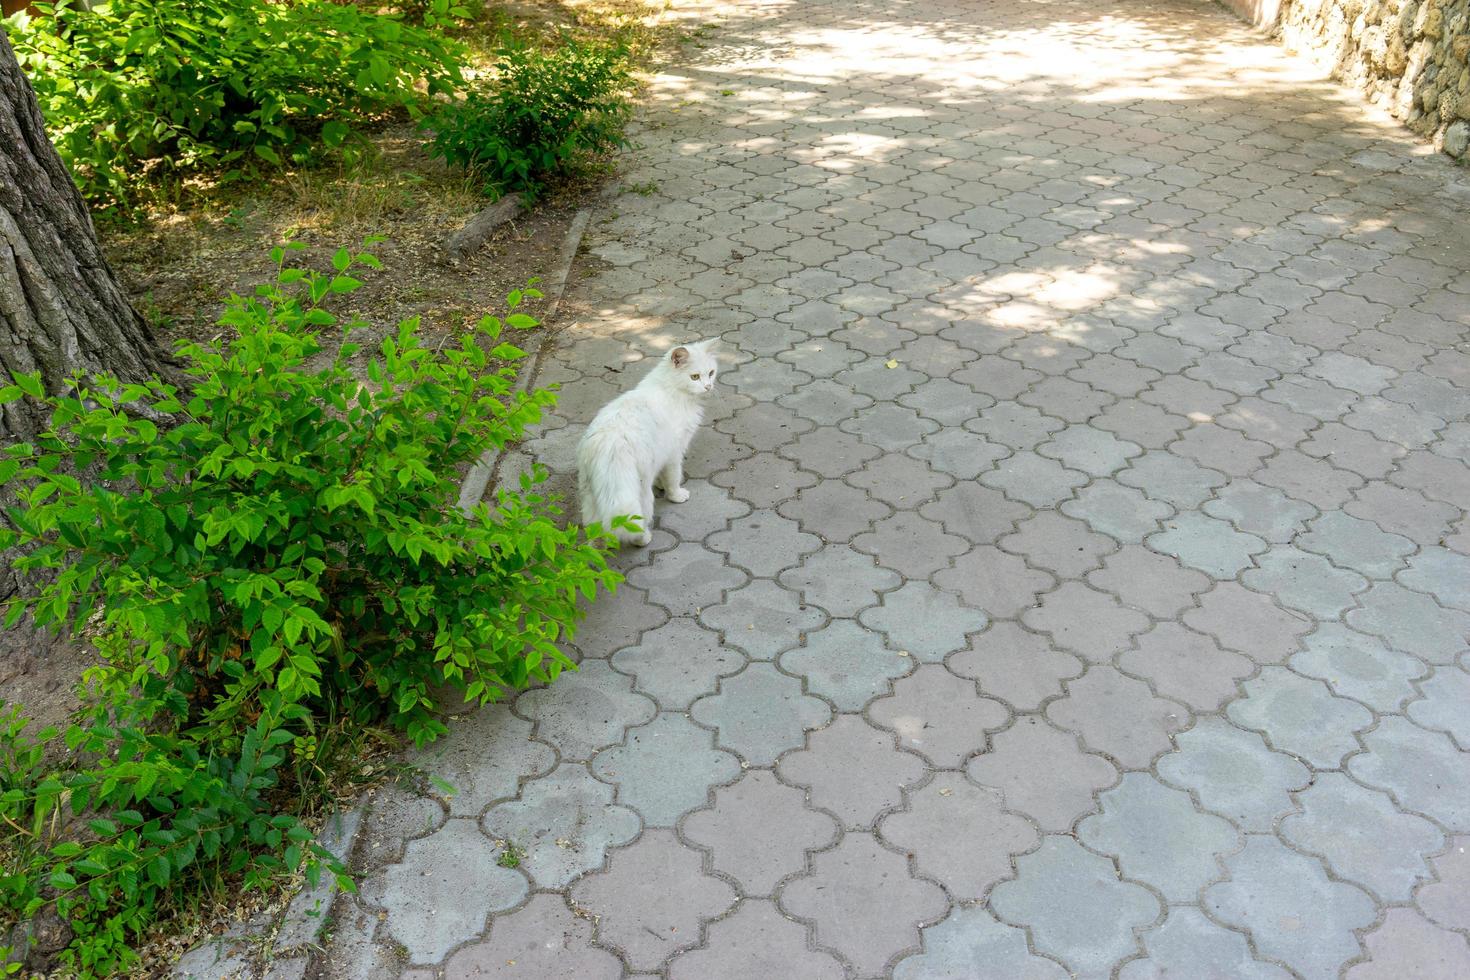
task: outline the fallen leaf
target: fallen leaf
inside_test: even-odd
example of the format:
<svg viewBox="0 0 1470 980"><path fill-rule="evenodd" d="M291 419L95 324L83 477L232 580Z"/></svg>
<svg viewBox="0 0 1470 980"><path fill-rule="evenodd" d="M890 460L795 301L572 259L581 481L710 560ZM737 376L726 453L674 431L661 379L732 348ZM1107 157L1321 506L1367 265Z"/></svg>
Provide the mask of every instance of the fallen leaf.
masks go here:
<svg viewBox="0 0 1470 980"><path fill-rule="evenodd" d="M899 362L894 359L889 359L885 365L888 369L894 369L899 366Z"/></svg>

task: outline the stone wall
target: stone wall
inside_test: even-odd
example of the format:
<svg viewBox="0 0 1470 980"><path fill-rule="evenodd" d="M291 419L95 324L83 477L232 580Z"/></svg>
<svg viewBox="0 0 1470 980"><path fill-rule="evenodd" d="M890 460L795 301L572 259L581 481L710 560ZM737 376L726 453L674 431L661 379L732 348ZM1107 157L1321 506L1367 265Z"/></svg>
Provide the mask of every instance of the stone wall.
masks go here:
<svg viewBox="0 0 1470 980"><path fill-rule="evenodd" d="M1367 97L1454 158L1470 163L1470 0L1224 0L1237 13L1278 37L1288 48L1311 59L1335 77L1363 91Z"/></svg>

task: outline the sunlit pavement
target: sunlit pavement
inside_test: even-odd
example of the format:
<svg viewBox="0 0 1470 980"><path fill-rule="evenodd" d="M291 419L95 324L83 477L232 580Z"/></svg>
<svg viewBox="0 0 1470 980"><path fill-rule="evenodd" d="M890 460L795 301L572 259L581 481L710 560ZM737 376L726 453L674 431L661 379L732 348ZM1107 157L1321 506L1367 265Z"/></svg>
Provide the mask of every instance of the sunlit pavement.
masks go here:
<svg viewBox="0 0 1470 980"><path fill-rule="evenodd" d="M1470 976L1470 558L1470 355L1470 177L1207 2L830 2L743 3L711 12L683 64L656 78L617 195L594 212L583 279L567 299L585 314L561 336L540 377L564 385L559 414L504 469L544 461L568 490L574 445L589 417L673 341L721 335L731 359L689 464L691 500L661 508L653 547L620 557L628 584L595 607L574 644L581 671L465 719L420 761L459 790L453 797L380 794L356 856L365 886L338 923L323 963L337 977L791 978L1441 978Z"/></svg>

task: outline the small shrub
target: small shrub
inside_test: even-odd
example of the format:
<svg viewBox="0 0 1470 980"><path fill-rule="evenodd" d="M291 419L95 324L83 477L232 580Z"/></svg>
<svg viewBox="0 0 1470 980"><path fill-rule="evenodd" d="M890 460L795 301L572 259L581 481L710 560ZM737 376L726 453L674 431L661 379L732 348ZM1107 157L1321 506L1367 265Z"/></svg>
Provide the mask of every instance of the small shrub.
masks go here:
<svg viewBox="0 0 1470 980"><path fill-rule="evenodd" d="M624 145L623 129L631 109L627 97L632 78L624 49L566 38L549 51L509 43L498 53L496 78L470 88L465 99L447 107L432 118L431 154L466 169L493 194L520 193L534 199L548 179L574 171L590 155Z"/></svg>
<svg viewBox="0 0 1470 980"><path fill-rule="evenodd" d="M28 735L18 714L0 718L0 819L17 832L15 846L0 857L0 907L19 917L52 910L75 932L66 965L88 976L127 967L131 941L169 903L221 878L259 888L302 867L316 876L322 861L297 813L320 780L321 744L335 722L356 727L385 719L422 745L444 731L434 693L443 684L482 702L534 681L552 680L569 662L554 644L571 633L580 599L618 582L605 563L605 544L558 523L555 503L537 490L539 471L465 515L455 506L456 468L521 436L555 396L512 389L521 352L501 332L536 324L522 313L486 318L443 351L424 346L413 318L382 342L361 379L350 367L362 321L342 324L320 304L358 287L352 265L377 266L372 255L337 252L330 275L285 267L287 250L277 250L278 281L230 301L221 321L236 337L180 347L193 390L76 379L64 395L46 395L37 376L17 376L0 399L39 398L54 411L50 429L33 443L0 449L0 482L17 502L0 546L21 551L15 567L54 575L36 598L11 605L10 623L29 608L38 622L78 631L89 624L102 663L87 674L88 709L65 733L66 764L45 761L42 749L58 732ZM137 411L140 405L176 423L163 429Z"/></svg>
<svg viewBox="0 0 1470 980"><path fill-rule="evenodd" d="M16 15L5 24L19 59L29 75L53 140L87 198L102 205L123 203L148 169L224 169L232 176L310 159L323 147L341 146L360 123L395 108L417 109L423 84L429 94L451 92L461 84L462 47L436 30L404 23L400 18L321 0L110 0L88 10L63 2L37 5L40 16ZM467 12L445 0L429 0L427 23L433 25Z"/></svg>

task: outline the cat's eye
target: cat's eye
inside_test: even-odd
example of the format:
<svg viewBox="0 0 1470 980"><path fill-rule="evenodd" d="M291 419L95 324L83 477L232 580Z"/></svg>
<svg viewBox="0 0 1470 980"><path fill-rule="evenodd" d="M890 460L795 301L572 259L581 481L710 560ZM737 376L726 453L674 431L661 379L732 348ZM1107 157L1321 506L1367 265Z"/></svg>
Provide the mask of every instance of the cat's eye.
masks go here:
<svg viewBox="0 0 1470 980"><path fill-rule="evenodd" d="M699 380L701 376L697 373L690 375L692 380Z"/></svg>

